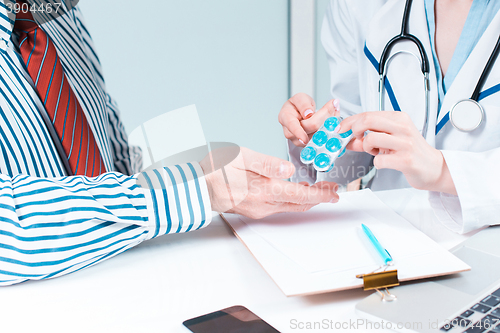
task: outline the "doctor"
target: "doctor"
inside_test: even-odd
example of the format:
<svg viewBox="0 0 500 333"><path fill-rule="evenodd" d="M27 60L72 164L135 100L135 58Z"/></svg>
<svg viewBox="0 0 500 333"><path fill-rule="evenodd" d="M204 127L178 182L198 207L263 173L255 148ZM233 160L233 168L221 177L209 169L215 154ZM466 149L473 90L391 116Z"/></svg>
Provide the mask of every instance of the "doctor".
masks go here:
<svg viewBox="0 0 500 333"><path fill-rule="evenodd" d="M289 143L291 161L298 167L293 180L304 181L328 180L344 183L355 181L368 173L372 164L378 170L368 184L374 190L410 187L430 191L430 202L442 224L457 232L465 233L483 226L497 223L500 212L499 168L500 156L500 59L496 60L500 30L500 1L484 0L376 0L372 1L350 0L331 0L322 26L322 42L328 56L331 75L331 93L336 99L329 102L317 112L314 100L305 94L295 95L282 106L279 118ZM300 164L299 152L327 117L339 114L344 116L341 131L353 130L355 137L348 147L349 152L336 162L336 167L328 173L319 174ZM390 46L384 59L383 54L388 42L403 32L416 38L405 38ZM472 98L475 102L457 103ZM382 91L378 93L382 73Z"/></svg>

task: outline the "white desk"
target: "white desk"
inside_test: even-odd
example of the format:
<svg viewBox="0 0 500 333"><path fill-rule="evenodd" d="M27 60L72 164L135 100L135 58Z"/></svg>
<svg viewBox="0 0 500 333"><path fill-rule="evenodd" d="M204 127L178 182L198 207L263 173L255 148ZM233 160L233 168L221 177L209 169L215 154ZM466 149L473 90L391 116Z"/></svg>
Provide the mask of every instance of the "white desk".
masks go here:
<svg viewBox="0 0 500 333"><path fill-rule="evenodd" d="M242 244L236 238L219 217L215 217L211 225L202 230L186 234L165 236L145 243L103 263L68 276L40 282L30 282L11 287L0 288L0 332L160 332L165 333L190 332L182 326L183 320L234 305L244 305L282 332L326 332L334 330L307 330L293 329L290 321L305 322L319 322L326 320L341 323L358 320L354 310L354 304L369 294L361 290L347 291L307 297L286 298ZM427 193L410 189L376 193L380 198L403 216L438 242L449 248L461 242L468 237L453 234L437 222L428 204ZM382 330L368 330L361 326L356 332L382 332Z"/></svg>

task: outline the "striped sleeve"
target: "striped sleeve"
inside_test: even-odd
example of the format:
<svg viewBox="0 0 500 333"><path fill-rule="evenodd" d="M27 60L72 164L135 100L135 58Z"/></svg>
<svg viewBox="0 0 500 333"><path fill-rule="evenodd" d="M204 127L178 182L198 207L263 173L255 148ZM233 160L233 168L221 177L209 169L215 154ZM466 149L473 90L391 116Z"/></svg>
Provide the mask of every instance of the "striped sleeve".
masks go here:
<svg viewBox="0 0 500 333"><path fill-rule="evenodd" d="M138 182L145 190L145 195L148 206L149 218L155 230L147 238L152 238L166 234L173 233L181 233L196 230L206 226L211 220L211 204L207 187L201 167L198 163L186 163L188 164L178 165L171 167L143 172L139 178Z"/></svg>
<svg viewBox="0 0 500 333"><path fill-rule="evenodd" d="M9 285L29 280L40 280L56 277L77 271L95 264L125 251L148 239L169 233L187 232L208 225L211 219L210 203L206 184L200 166L194 162L131 176L114 173L107 173L95 178L78 177L40 178L23 175L14 176L0 175L0 285ZM140 185L142 180L148 180L151 186L144 188Z"/></svg>

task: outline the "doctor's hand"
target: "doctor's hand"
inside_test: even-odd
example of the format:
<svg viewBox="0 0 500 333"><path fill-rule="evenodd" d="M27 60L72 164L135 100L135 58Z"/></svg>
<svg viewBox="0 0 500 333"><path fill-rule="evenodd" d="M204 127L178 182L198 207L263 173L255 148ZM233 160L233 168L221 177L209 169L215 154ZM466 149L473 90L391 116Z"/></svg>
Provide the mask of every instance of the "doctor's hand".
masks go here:
<svg viewBox="0 0 500 333"><path fill-rule="evenodd" d="M293 164L278 158L265 155L243 148L237 153L237 157L226 163L227 157L235 152L227 150L235 148L221 148L210 153L200 164L204 172L210 196L213 211L235 213L255 219L259 219L275 213L288 212L301 212L306 211L320 203L334 203L339 200L337 183L323 182L310 186L290 182L282 180L292 176L295 171Z"/></svg>
<svg viewBox="0 0 500 333"><path fill-rule="evenodd" d="M374 166L378 169L387 168L397 170L402 172L411 186L418 189L456 194L456 190L445 160L441 152L428 144L407 114L403 112L389 111L364 112L347 118L341 124L341 133L352 129L355 138L348 144L347 148L354 151L364 151L374 156ZM370 132L365 135L366 130Z"/></svg>
<svg viewBox="0 0 500 333"><path fill-rule="evenodd" d="M279 114L278 119L283 128L284 134L286 138L292 141L294 145L303 147L308 143L312 136L322 125L327 118L340 115L339 108L339 104L338 100L332 100L327 103L317 112L315 102L313 98L303 93L299 93L290 98L283 106Z"/></svg>

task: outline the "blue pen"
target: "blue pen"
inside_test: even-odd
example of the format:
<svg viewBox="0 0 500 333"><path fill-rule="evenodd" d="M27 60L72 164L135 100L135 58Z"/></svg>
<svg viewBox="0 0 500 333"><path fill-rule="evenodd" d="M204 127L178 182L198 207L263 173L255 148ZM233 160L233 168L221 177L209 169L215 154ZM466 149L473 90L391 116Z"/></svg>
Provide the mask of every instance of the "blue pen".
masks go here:
<svg viewBox="0 0 500 333"><path fill-rule="evenodd" d="M386 265L393 260L392 257L386 249L384 249L380 243L369 228L366 225L362 224L362 228L364 232L365 233L384 261L385 266Z"/></svg>

